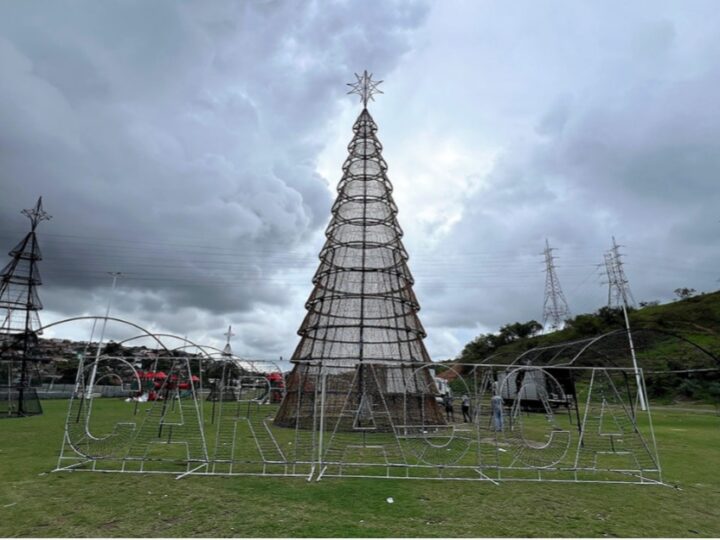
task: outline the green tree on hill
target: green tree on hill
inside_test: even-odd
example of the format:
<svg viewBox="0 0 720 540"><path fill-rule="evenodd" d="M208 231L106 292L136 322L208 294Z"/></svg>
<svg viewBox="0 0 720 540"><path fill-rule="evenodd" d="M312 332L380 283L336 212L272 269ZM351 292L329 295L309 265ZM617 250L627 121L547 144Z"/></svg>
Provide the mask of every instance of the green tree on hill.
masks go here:
<svg viewBox="0 0 720 540"><path fill-rule="evenodd" d="M460 362L467 363L479 362L495 352L498 348L520 340L530 338L539 334L542 330L542 325L534 320L523 323L518 322L507 324L502 326L497 334L488 333L480 335L466 345L463 350L459 358Z"/></svg>
<svg viewBox="0 0 720 540"><path fill-rule="evenodd" d="M695 295L696 290L692 288L683 287L685 288L678 288L673 291L680 300L684 300L691 297Z"/></svg>

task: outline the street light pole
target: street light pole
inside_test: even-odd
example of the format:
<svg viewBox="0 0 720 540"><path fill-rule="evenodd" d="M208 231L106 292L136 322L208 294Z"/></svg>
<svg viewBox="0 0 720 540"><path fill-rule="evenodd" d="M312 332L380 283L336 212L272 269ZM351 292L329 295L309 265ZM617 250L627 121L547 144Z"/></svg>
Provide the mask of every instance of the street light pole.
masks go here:
<svg viewBox="0 0 720 540"><path fill-rule="evenodd" d="M110 312L115 289L116 287L117 279L123 274L120 272L109 272L107 273L113 277L112 285L105 314L96 352L95 359L89 382L86 391L86 397L90 398L92 393L97 371L98 364L103 345L104 336Z"/></svg>

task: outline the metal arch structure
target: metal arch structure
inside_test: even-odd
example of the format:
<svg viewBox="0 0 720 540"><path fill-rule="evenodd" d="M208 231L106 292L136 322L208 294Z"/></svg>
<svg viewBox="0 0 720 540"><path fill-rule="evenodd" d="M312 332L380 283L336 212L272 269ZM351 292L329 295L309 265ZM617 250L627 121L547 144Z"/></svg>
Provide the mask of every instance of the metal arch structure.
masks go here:
<svg viewBox="0 0 720 540"><path fill-rule="evenodd" d="M196 398L199 404L200 415L204 420L204 411L202 395L204 384L203 375L204 371L203 366L203 361L216 361L209 349L216 349L208 345L201 345L184 337L175 334L163 333L156 333L152 335L158 339L165 338L174 339L185 344L171 348L165 346L166 350L171 354L178 352L186 352L187 349L196 349L200 354L199 358L195 358L198 362L197 372L199 380L197 389L193 389L196 393ZM149 337L145 334L141 334L124 339L117 343L122 346L133 341L143 339ZM155 358L155 365L157 365L157 358ZM150 371L155 371L154 366Z"/></svg>
<svg viewBox="0 0 720 540"><path fill-rule="evenodd" d="M647 400L647 391L661 392L687 378L692 378L695 372L720 372L720 360L716 354L686 336L660 328L646 325L634 329L631 336L636 346L631 349L627 336L627 329L616 329L593 337L532 348L519 353L497 353L484 359L480 364L499 363L504 359L509 366L526 365L549 368L568 367L597 367L632 368L637 372L637 366L643 367L644 376L636 381L633 387L642 387L642 392L637 392L636 399L641 409L643 405L642 396ZM663 347L663 354L659 355L655 350L659 342ZM645 385L646 379L650 385Z"/></svg>
<svg viewBox="0 0 720 540"><path fill-rule="evenodd" d="M564 367L551 370L532 366L474 365L467 380L456 371L453 383L457 390L470 395L473 410L472 422L436 422L432 416L412 415L412 424L396 423L387 401L395 392L383 393L382 370L374 371L375 364L367 364L365 402L358 407L353 394L354 380L347 380L341 403L329 403L329 377L323 375L323 369L333 374L332 365L318 366L317 376L301 385L313 412L313 423L309 428L292 429L266 424L283 450L289 433L304 434L312 446L314 479L351 477L411 479L506 481L596 482L662 484L662 475L649 411L641 413L632 409L632 390L627 389L626 382L634 383L633 370L622 368L586 368ZM403 380L406 404L417 400L418 389L412 375ZM502 398L501 424L497 425L491 397L499 394ZM437 389L427 386L427 397L438 398ZM575 387L566 388L568 378L579 382ZM271 460L267 465L279 465Z"/></svg>
<svg viewBox="0 0 720 540"><path fill-rule="evenodd" d="M282 374L282 370L276 362L271 360L254 360L240 357L234 354L228 355L220 348L205 344L200 344L179 335L163 333L155 333L154 336L158 338L169 338L178 340L186 343L168 350L171 352L182 351L189 349L196 348L205 357L200 359L221 363L231 363L240 369L248 372L260 374L266 374L275 373ZM121 340L118 344L123 345L135 340L146 338L146 333ZM200 376L202 384L202 370Z"/></svg>
<svg viewBox="0 0 720 540"><path fill-rule="evenodd" d="M622 344L626 345L626 329L616 329L593 337L570 341L528 349L518 354L503 352L495 353L481 360L478 364L503 364L498 361L504 358L508 359L507 365L517 365L525 363L542 366L573 366L589 351L596 345L604 340L614 337L623 338ZM642 337L643 333L650 332L660 334L669 338L676 339L694 349L702 356L706 357L720 367L720 359L716 354L690 339L680 334L657 328L649 327L638 327L632 332L635 338ZM594 350L594 353L603 357L608 363L610 367L625 367L617 362L603 351ZM554 362L568 351L572 352L562 362ZM542 354L546 352L552 352L549 359L542 358ZM613 352L621 351L626 347L616 347ZM592 362L591 366L601 367L597 362Z"/></svg>
<svg viewBox="0 0 720 540"><path fill-rule="evenodd" d="M229 475L292 476L313 479L353 477L484 481L618 482L661 485L662 476L649 413L633 410L632 367L533 366L477 363L464 372L448 368L453 391L470 396L472 422L458 422L423 413L440 398L435 384L418 385L418 374L439 366L411 364L412 369L387 371L385 362L365 364L365 401L358 406L355 399L358 371L344 383L343 392L337 393L337 380L327 384L339 367L325 362L300 383L297 405L310 422L289 427L279 426L273 421L279 406L266 399L269 382L252 363L244 363L231 400L219 400L213 413L203 413L192 377L186 397L171 385L173 375L192 374L189 357L176 352L197 343L171 348L166 340L148 331L134 339L148 338L157 344L168 372L156 391L166 398L152 402L135 401L142 382L133 358L100 354L95 361L82 358L69 408L57 471L82 471L225 476ZM105 377L121 381L127 389L126 402L94 394L92 386ZM198 344L213 362L223 358L220 352ZM503 399L500 414L491 399L497 394ZM138 330L143 328L119 318L114 321ZM102 417L113 408L113 419L108 423ZM66 322L96 320L104 318L81 317ZM117 422L118 407L124 407L123 421Z"/></svg>
<svg viewBox="0 0 720 540"><path fill-rule="evenodd" d="M173 334L154 333L130 321L114 317L84 316L57 321L46 327L83 322L93 322L93 336L98 321L117 323L139 332L115 343L126 346L134 341L148 339L158 348L148 356L127 349L117 354L104 354L102 341L93 341L92 334L79 361L74 389L69 401L62 446L56 471L98 471L105 472L171 474L181 477L188 474L244 474L285 475L307 477L312 471L312 445L303 443L303 439L312 440L310 433L294 436L297 450L283 451L266 425L272 421L282 396L265 375L282 373L274 361L245 360L208 345L202 345ZM205 412L201 395L203 384L203 363L208 361L222 366L220 393L226 390L226 374L232 369L239 371L232 399L227 402L222 398ZM103 397L101 381L119 382L124 403ZM116 419L118 406L124 408L121 422ZM151 361L150 373L139 368ZM185 354L187 349L193 349L200 354ZM182 344L174 347L169 341L178 340Z"/></svg>
<svg viewBox="0 0 720 540"><path fill-rule="evenodd" d="M208 456L202 409L198 402L195 377L189 356L176 354L155 334L133 322L113 317L95 317L90 316L67 319L50 324L45 328L80 321L111 321L144 333L132 339L148 338L160 348L155 359L167 372L158 373L149 381L136 367L137 357L116 356L103 354L103 342L96 342L93 358L88 358L88 350L93 346L92 335L84 353L80 356L74 389L70 398L64 429L63 441L56 471L77 470L186 474L207 468ZM124 390L126 380L130 383L123 395L125 401L122 421L117 421L117 412L98 390L98 382L104 378L113 378L121 381Z"/></svg>
<svg viewBox="0 0 720 540"><path fill-rule="evenodd" d="M447 418L438 419L433 412L440 397L435 385L418 376L439 365L410 363L407 369L388 370L385 362L367 362L364 366L364 398L358 406L356 392L359 370L352 371L338 392L338 365L327 362L312 367L299 382L296 417L310 420L287 427L277 425L278 404L268 400L269 380L251 363L224 362L230 367L243 367L232 387L232 400L221 399L202 412L187 355L176 354L193 343L173 348L158 335L147 332L133 339L149 338L158 345L168 372L156 391L165 398L150 403L136 400L142 379L131 357L101 355L88 362L82 357L66 420L63 446L56 471L86 471L221 476L292 476L315 480L350 477L506 482L511 481L593 482L662 484L662 475L649 411L636 411L632 405L634 375L631 367L529 366L485 363L470 365L466 371L450 369L450 385L456 393L468 395L472 410L470 423ZM92 386L105 377L121 381L127 386L127 399L121 402L95 394ZM186 396L172 386L173 375L189 380ZM213 362L223 360L222 353L198 344ZM123 421L116 421L118 407L125 407ZM102 416L113 408L113 419L106 423ZM501 397L501 406L493 405L495 396ZM219 392L226 392L229 385L222 383ZM117 318L117 323L139 326ZM87 316L70 321L94 319Z"/></svg>
<svg viewBox="0 0 720 540"><path fill-rule="evenodd" d="M697 343L679 334L660 329L648 327L638 327L633 332L634 337L643 332L653 332L677 339L687 344L713 360L720 367L720 359L714 354ZM618 329L606 333L591 339L570 361L567 365L574 365L577 360L594 345L603 340L616 335L622 336L626 335L626 329Z"/></svg>
<svg viewBox="0 0 720 540"><path fill-rule="evenodd" d="M56 321L37 328L33 333L34 336L41 335L45 331L56 326L81 321L93 321L93 333L97 320L113 321L129 325L144 332L148 332L145 329L129 321L110 317L88 316L78 316ZM23 357L26 359L30 351L28 347L27 334L14 334L8 339L0 341L0 364L8 363L9 367L8 371L12 374L12 368L13 358L5 359L7 353L24 340L25 346ZM9 411L12 407L12 401L15 400L14 394L12 388L7 392L7 396L3 396L3 404L7 399ZM25 393L32 393L37 401L37 406L39 413L42 413L35 390L30 388L25 388ZM20 397L21 403L24 399ZM2 370L4 374L4 366ZM85 352L87 353L87 347Z"/></svg>
<svg viewBox="0 0 720 540"><path fill-rule="evenodd" d="M48 329L57 326L74 322L85 321L91 321L96 322L100 320L106 320L110 322L115 322L127 325L143 332L143 335L155 340L155 342L169 352L165 347L161 340L156 337L156 335L143 327L127 320L109 316L78 316L64 319L50 323L42 327L43 332Z"/></svg>
<svg viewBox="0 0 720 540"><path fill-rule="evenodd" d="M186 345L179 346L170 350L180 350L184 348L190 348L195 347L204 355L209 359L211 354L206 351L212 347L205 345L201 345L181 336L173 334L163 333L153 333L152 336L157 339L166 338L176 339L185 343ZM116 344L123 345L129 342L149 337L147 333L145 333L134 336L121 340Z"/></svg>
<svg viewBox="0 0 720 540"><path fill-rule="evenodd" d="M179 340L187 343L170 350L177 351L194 347L201 351L208 360L219 361L228 360L243 368L246 366L252 371L263 373L273 372L282 373L282 370L276 362L272 360L255 360L241 357L234 354L228 355L220 348L206 344L200 344L179 335L162 333L153 334L159 338L165 337ZM140 339L147 336L142 335L126 339L118 343L123 344L136 339ZM274 369L269 370L259 366L270 366Z"/></svg>

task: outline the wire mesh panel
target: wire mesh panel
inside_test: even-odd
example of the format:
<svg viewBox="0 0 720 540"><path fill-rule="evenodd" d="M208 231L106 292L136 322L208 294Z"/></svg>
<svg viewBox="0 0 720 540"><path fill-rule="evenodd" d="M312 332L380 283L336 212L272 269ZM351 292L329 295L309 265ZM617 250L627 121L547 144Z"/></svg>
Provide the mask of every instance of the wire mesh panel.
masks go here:
<svg viewBox="0 0 720 540"><path fill-rule="evenodd" d="M203 422L198 402L189 358L159 357L160 365L168 365L167 371L154 372L150 380L134 366L130 358L100 356L94 360L80 363L74 391L69 403L62 449L58 464L58 470L95 470L125 472L144 472L184 474L207 466L208 458ZM112 381L124 390L124 399L103 398L95 390L105 380Z"/></svg>
<svg viewBox="0 0 720 540"><path fill-rule="evenodd" d="M353 477L455 480L662 483L650 412L637 408L637 379L632 369L479 365L467 366L463 373L437 365L396 365L368 362L355 365L307 364L293 374L298 378L291 402L293 410L287 425L274 422L279 406L269 398L272 386L267 374L228 370L216 400L202 411L193 385L190 359L169 357L167 370L149 384L126 357L102 357L81 366L69 407L64 440L58 470L89 470L122 472L222 475L300 476L308 478ZM113 382L125 390L126 399L101 398L93 386ZM149 387L155 394L150 401Z"/></svg>
<svg viewBox="0 0 720 540"><path fill-rule="evenodd" d="M587 392L587 402L583 420L583 433L577 446L575 466L582 471L618 471L633 474L639 471L651 471L660 470L656 454L651 448L653 443L643 436L634 419L632 393L628 388L633 381L628 373L605 370L593 370Z"/></svg>
<svg viewBox="0 0 720 540"><path fill-rule="evenodd" d="M321 410L322 416L319 423L318 452L322 475L350 475L375 473L390 476L406 463L403 451L395 435L395 425L402 415L402 405L396 402L403 397L401 381L393 380L402 374L397 368L377 365L359 365L355 369L346 369L346 376L341 379L336 375L322 374Z"/></svg>
<svg viewBox="0 0 720 540"><path fill-rule="evenodd" d="M215 437L209 474L233 475L308 476L312 473L314 456L312 443L314 435L312 430L299 430L292 426L288 429L274 426L272 421L278 408L272 397L273 391L272 381L264 373L241 375L234 385L224 384L218 392L216 410L213 415ZM313 417L313 410L308 415Z"/></svg>
<svg viewBox="0 0 720 540"><path fill-rule="evenodd" d="M555 368L551 371L528 366L472 365L465 376L445 373L451 381L451 390L442 396L437 389L441 384L427 385L423 390L423 401L431 399L442 402L446 417L412 414L404 417L394 414L382 375L387 365L367 364L358 367L340 384L328 374L321 377L320 406L321 417L318 423L318 477L368 477L467 480L563 481L661 483L661 471L656 450L649 411L641 411L633 405L637 395L635 371L621 368ZM405 403L416 403L421 391L410 370L404 375ZM340 396L340 406L326 397L330 388ZM415 369L415 373L430 370L430 365Z"/></svg>

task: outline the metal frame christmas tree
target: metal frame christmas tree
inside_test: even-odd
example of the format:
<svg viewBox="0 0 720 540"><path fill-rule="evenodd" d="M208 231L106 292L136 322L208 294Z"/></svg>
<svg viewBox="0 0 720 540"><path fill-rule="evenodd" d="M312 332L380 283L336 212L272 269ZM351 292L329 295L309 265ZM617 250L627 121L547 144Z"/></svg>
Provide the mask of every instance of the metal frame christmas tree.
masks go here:
<svg viewBox="0 0 720 540"><path fill-rule="evenodd" d="M348 429L381 429L374 418L391 418L396 425L419 421L445 424L435 399L434 383L429 370L416 368L431 361L422 340L427 336L417 314L420 308L413 290L414 281L407 264L408 256L402 242L403 232L397 220L398 210L392 196L393 188L386 174L387 165L382 156L382 146L376 136L377 126L367 108L382 81L376 81L365 71L351 86L351 92L361 96L363 108L353 127L354 135L348 146L349 155L343 166L343 175L338 187L338 196L332 208L332 218L326 230L326 242L319 255L321 261L313 279L314 288L306 304L307 314L298 332L301 339L291 359L295 366L289 378L286 396L275 420L277 425L292 426L311 420L309 410L301 402L303 392L310 398L320 376L326 377L323 386L328 392L323 397L324 415L330 423L348 423ZM390 429L388 422L382 422L386 430Z"/></svg>
<svg viewBox="0 0 720 540"><path fill-rule="evenodd" d="M0 272L0 311L2 319L0 326L0 352L6 361L7 384L0 397L0 416L25 416L43 414L36 392L29 386L28 366L32 349L36 343L40 327L38 312L43 308L36 289L42 283L36 263L42 259L37 239L36 230L40 222L51 219L42 206L41 196L35 206L22 212L31 220L31 230L9 253L11 260ZM20 373L17 382L14 368L18 354L20 358Z"/></svg>

